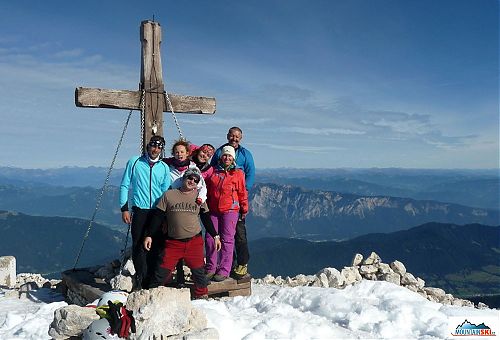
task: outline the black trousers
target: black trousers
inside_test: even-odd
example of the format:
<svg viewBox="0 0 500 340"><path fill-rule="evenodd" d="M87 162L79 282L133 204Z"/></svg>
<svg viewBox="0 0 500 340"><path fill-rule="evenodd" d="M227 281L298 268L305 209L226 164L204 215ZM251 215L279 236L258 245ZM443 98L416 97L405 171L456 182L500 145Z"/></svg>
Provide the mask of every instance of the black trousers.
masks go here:
<svg viewBox="0 0 500 340"><path fill-rule="evenodd" d="M248 264L250 258L247 239L246 227L246 223L245 219L241 219L243 220L238 220L236 227L235 240L236 265L244 265Z"/></svg>
<svg viewBox="0 0 500 340"><path fill-rule="evenodd" d="M162 237L153 237L153 243L150 251L146 251L143 246L144 237L147 226L151 223L151 220L154 213L154 209L141 209L133 206L133 214L131 227L132 243L132 258L136 272L136 279L138 284L142 287L148 287L148 279L154 275L158 254L160 253Z"/></svg>

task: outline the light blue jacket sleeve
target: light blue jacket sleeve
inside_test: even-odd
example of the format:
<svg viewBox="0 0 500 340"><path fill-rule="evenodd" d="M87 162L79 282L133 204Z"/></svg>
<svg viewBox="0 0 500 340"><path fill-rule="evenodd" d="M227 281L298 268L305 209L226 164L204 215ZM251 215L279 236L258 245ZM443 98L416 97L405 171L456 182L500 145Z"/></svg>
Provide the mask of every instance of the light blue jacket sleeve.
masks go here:
<svg viewBox="0 0 500 340"><path fill-rule="evenodd" d="M168 190L171 185L172 181L171 180L171 175L170 171L169 166L165 164L165 171L164 180L161 186L161 190L163 193Z"/></svg>
<svg viewBox="0 0 500 340"><path fill-rule="evenodd" d="M127 203L128 199L128 194L130 187L132 176L133 165L137 159L139 157L134 157L128 161L125 170L123 174L122 179L120 186L120 190L119 199L120 208Z"/></svg>
<svg viewBox="0 0 500 340"><path fill-rule="evenodd" d="M245 161L243 169L245 174L245 186L248 192L251 189L254 183L255 179L255 166L252 154L246 149L245 150Z"/></svg>

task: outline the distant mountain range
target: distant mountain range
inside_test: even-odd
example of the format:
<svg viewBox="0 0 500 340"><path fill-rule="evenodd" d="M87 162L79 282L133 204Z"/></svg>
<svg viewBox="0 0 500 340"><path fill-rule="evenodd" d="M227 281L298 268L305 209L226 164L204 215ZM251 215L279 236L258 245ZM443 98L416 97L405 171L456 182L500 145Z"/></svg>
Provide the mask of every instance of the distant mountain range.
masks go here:
<svg viewBox="0 0 500 340"><path fill-rule="evenodd" d="M373 168L371 169L266 169L257 172L257 181L263 183L284 184L303 187L309 189L342 192L365 196L387 196L412 198L418 200L432 200L453 203L467 206L494 209L500 209L500 178L498 169L474 170L446 169L403 169L393 168L381 169Z"/></svg>
<svg viewBox="0 0 500 340"><path fill-rule="evenodd" d="M7 210L17 211L32 215L75 217L86 219L90 219L95 211L97 199L101 192L101 190L90 187L72 187L54 186L45 184L17 186L0 184L0 209ZM98 210L96 216L96 221L103 224L116 228L121 227L126 227L121 223L120 210L118 204L118 187L110 186L106 190L103 196Z"/></svg>
<svg viewBox="0 0 500 340"><path fill-rule="evenodd" d="M294 276L300 273L313 274L325 267L334 267L338 269L351 265L354 254L360 253L366 257L373 251L380 255L384 263L389 263L397 259L404 263L408 271L424 279L427 286L439 287L455 295L492 294L500 294L500 226L488 226L476 224L462 225L435 223L428 223L411 229L385 234L368 234L350 240L338 242L312 242L300 239L278 238L268 238L250 242L250 271L254 277L261 277L269 273L285 276Z"/></svg>
<svg viewBox="0 0 500 340"><path fill-rule="evenodd" d="M498 169L421 169L375 168L363 169L349 168L327 169L296 169L292 168L270 169L264 169L258 168L256 178L257 183L269 183L293 185L307 189L321 190L355 194L362 196L384 196L412 198L418 200L430 200L453 203L473 207L496 209L500 209L500 175ZM0 167L0 185L6 185L38 187L44 185L72 187L77 186L99 188L103 185L108 169L101 167L66 167L54 169L24 169L9 167ZM108 185L119 186L123 168L115 168L112 173Z"/></svg>
<svg viewBox="0 0 500 340"><path fill-rule="evenodd" d="M18 186L27 186L36 187L50 185L50 186L77 187L84 187L89 186L95 188L102 188L108 171L105 167L66 167L50 169L26 169L11 167L0 167L0 184L8 184ZM115 169L112 173L108 184L117 186L120 183L122 174L124 169Z"/></svg>
<svg viewBox="0 0 500 340"><path fill-rule="evenodd" d="M266 184L259 183L249 192L250 212L248 216L248 239L256 239L264 237L293 237L314 240L329 240L350 238L373 232L390 232L405 229L428 222L438 222L464 224L471 223L479 223L489 225L499 224L499 210L472 208L454 204L431 201L424 201L386 196L362 196L329 191L309 190L288 185ZM96 207L96 202L101 190L90 187L58 187L45 184L18 186L0 184L0 209L16 211L32 215L76 217L90 219ZM96 221L117 230L127 230L121 221L118 203L118 188L110 185L106 190L96 215Z"/></svg>
<svg viewBox="0 0 500 340"><path fill-rule="evenodd" d="M248 219L248 230L249 238L254 239L277 236L282 237L292 237L313 240L321 240L344 239L376 232L391 232L408 228L428 222L439 222L463 224L472 223L479 223L489 225L499 225L499 211L467 207L459 205L434 201L419 201L407 198L401 198L385 196L361 196L328 191L308 190L288 185L266 184L257 184L250 194L250 213Z"/></svg>
<svg viewBox="0 0 500 340"><path fill-rule="evenodd" d="M459 224L476 223L495 225L499 223L499 210L480 209L433 201L420 201L411 199L385 196L362 196L329 191L307 190L289 185L263 184L258 183L250 192L250 212L248 218L248 239L256 239L264 237L293 237L314 240L325 240L344 239L375 232L390 232L410 228L417 225L433 221ZM0 185L0 209L18 211L32 215L76 217L90 219L94 211L100 190L89 187L56 187L47 185L19 187L11 185ZM120 212L118 205L118 187L110 186L105 192L96 216L96 221L117 230L126 230L126 226L121 223Z"/></svg>
<svg viewBox="0 0 500 340"><path fill-rule="evenodd" d="M28 272L41 273L49 276L56 275L61 271L73 268L85 234L88 229L89 221L72 218L31 216L19 213L0 211L0 256L11 255L16 257L17 263L17 272ZM125 245L125 239L124 235L99 224L93 224L78 262L78 268L98 264L103 264L112 259L119 258L120 251Z"/></svg>

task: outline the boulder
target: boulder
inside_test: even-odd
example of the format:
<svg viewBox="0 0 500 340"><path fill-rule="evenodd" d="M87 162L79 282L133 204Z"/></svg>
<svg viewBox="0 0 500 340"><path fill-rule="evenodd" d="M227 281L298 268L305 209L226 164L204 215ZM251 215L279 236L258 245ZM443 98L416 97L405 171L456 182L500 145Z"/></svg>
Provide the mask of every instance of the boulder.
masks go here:
<svg viewBox="0 0 500 340"><path fill-rule="evenodd" d="M131 292L133 288L133 280L131 276L125 276L121 274L119 274L111 279L110 282L111 287L115 290L123 290L121 291Z"/></svg>
<svg viewBox="0 0 500 340"><path fill-rule="evenodd" d="M379 268L375 265L371 264L373 265L361 265L359 268L359 273L363 276L367 274L374 274L378 272Z"/></svg>
<svg viewBox="0 0 500 340"><path fill-rule="evenodd" d="M406 268L403 263L400 263L402 262L395 260L397 261L393 261L390 265L391 269L395 272L403 276L406 274Z"/></svg>
<svg viewBox="0 0 500 340"><path fill-rule="evenodd" d="M401 284L406 286L407 285L411 285L416 287L418 282L417 281L413 274L406 272L401 278Z"/></svg>
<svg viewBox="0 0 500 340"><path fill-rule="evenodd" d="M352 266L358 266L362 263L363 259L363 255L358 253L356 254L355 254L353 259L352 262Z"/></svg>
<svg viewBox="0 0 500 340"><path fill-rule="evenodd" d="M380 263L381 261L381 259L379 255L374 252L370 252L372 253L363 261L363 264L368 265L375 265Z"/></svg>
<svg viewBox="0 0 500 340"><path fill-rule="evenodd" d="M190 293L189 289L179 289L164 287L152 288L154 289L136 291L130 294L127 300L126 308L132 311L136 322L136 333L131 335L130 339L157 339L171 337L204 330L207 326L207 320L204 314L192 306L190 298Z"/></svg>
<svg viewBox="0 0 500 340"><path fill-rule="evenodd" d="M378 273L382 275L388 274L390 273L394 273L394 272L388 264L384 263L380 263L378 266Z"/></svg>
<svg viewBox="0 0 500 340"><path fill-rule="evenodd" d="M384 274L381 276L382 280L389 282L390 282L397 285L401 285L401 277L398 273L394 272L390 272L386 274Z"/></svg>
<svg viewBox="0 0 500 340"><path fill-rule="evenodd" d="M16 258L13 256L0 256L0 286L4 286L9 288L13 288L16 284Z"/></svg>
<svg viewBox="0 0 500 340"><path fill-rule="evenodd" d="M55 310L54 314L54 318L50 326L48 335L55 339L66 339L74 336L78 336L95 320L100 319L99 315L95 312L95 308L87 307L82 307L75 305L68 305Z"/></svg>
<svg viewBox="0 0 500 340"><path fill-rule="evenodd" d="M124 275L131 276L135 275L136 272L132 259L128 259L125 263L122 269L122 274Z"/></svg>
<svg viewBox="0 0 500 340"><path fill-rule="evenodd" d="M440 288L428 287L424 287L423 290L427 293L428 297L432 297L433 299L433 301L440 302L444 300L446 294L444 290Z"/></svg>
<svg viewBox="0 0 500 340"><path fill-rule="evenodd" d="M342 277L343 275L344 281L344 285L346 286L362 280L362 278L357 268L355 267L344 267L341 272Z"/></svg>
<svg viewBox="0 0 500 340"><path fill-rule="evenodd" d="M344 278L338 270L334 268L325 268L318 272L317 277L320 273L325 275L327 279L327 283L326 287L341 288L344 284Z"/></svg>
<svg viewBox="0 0 500 340"><path fill-rule="evenodd" d="M329 287L328 278L325 273L320 273L316 275L316 279L313 281L312 286L315 287L321 287L325 288Z"/></svg>

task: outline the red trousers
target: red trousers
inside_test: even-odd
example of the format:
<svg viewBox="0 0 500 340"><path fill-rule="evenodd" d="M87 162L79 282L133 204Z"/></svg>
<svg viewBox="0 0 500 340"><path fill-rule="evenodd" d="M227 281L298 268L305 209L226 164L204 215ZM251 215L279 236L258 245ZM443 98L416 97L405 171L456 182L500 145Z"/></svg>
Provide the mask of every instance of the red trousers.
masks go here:
<svg viewBox="0 0 500 340"><path fill-rule="evenodd" d="M204 249L203 238L200 234L187 241L182 241L171 239L165 240L165 249L162 256L160 268L162 273L166 273L166 277L161 278L162 284L168 284L172 282L172 273L175 268L177 263L180 259L184 259L185 264L191 269L192 274L192 278L194 282L194 296L197 297L208 294L207 283L204 267Z"/></svg>

